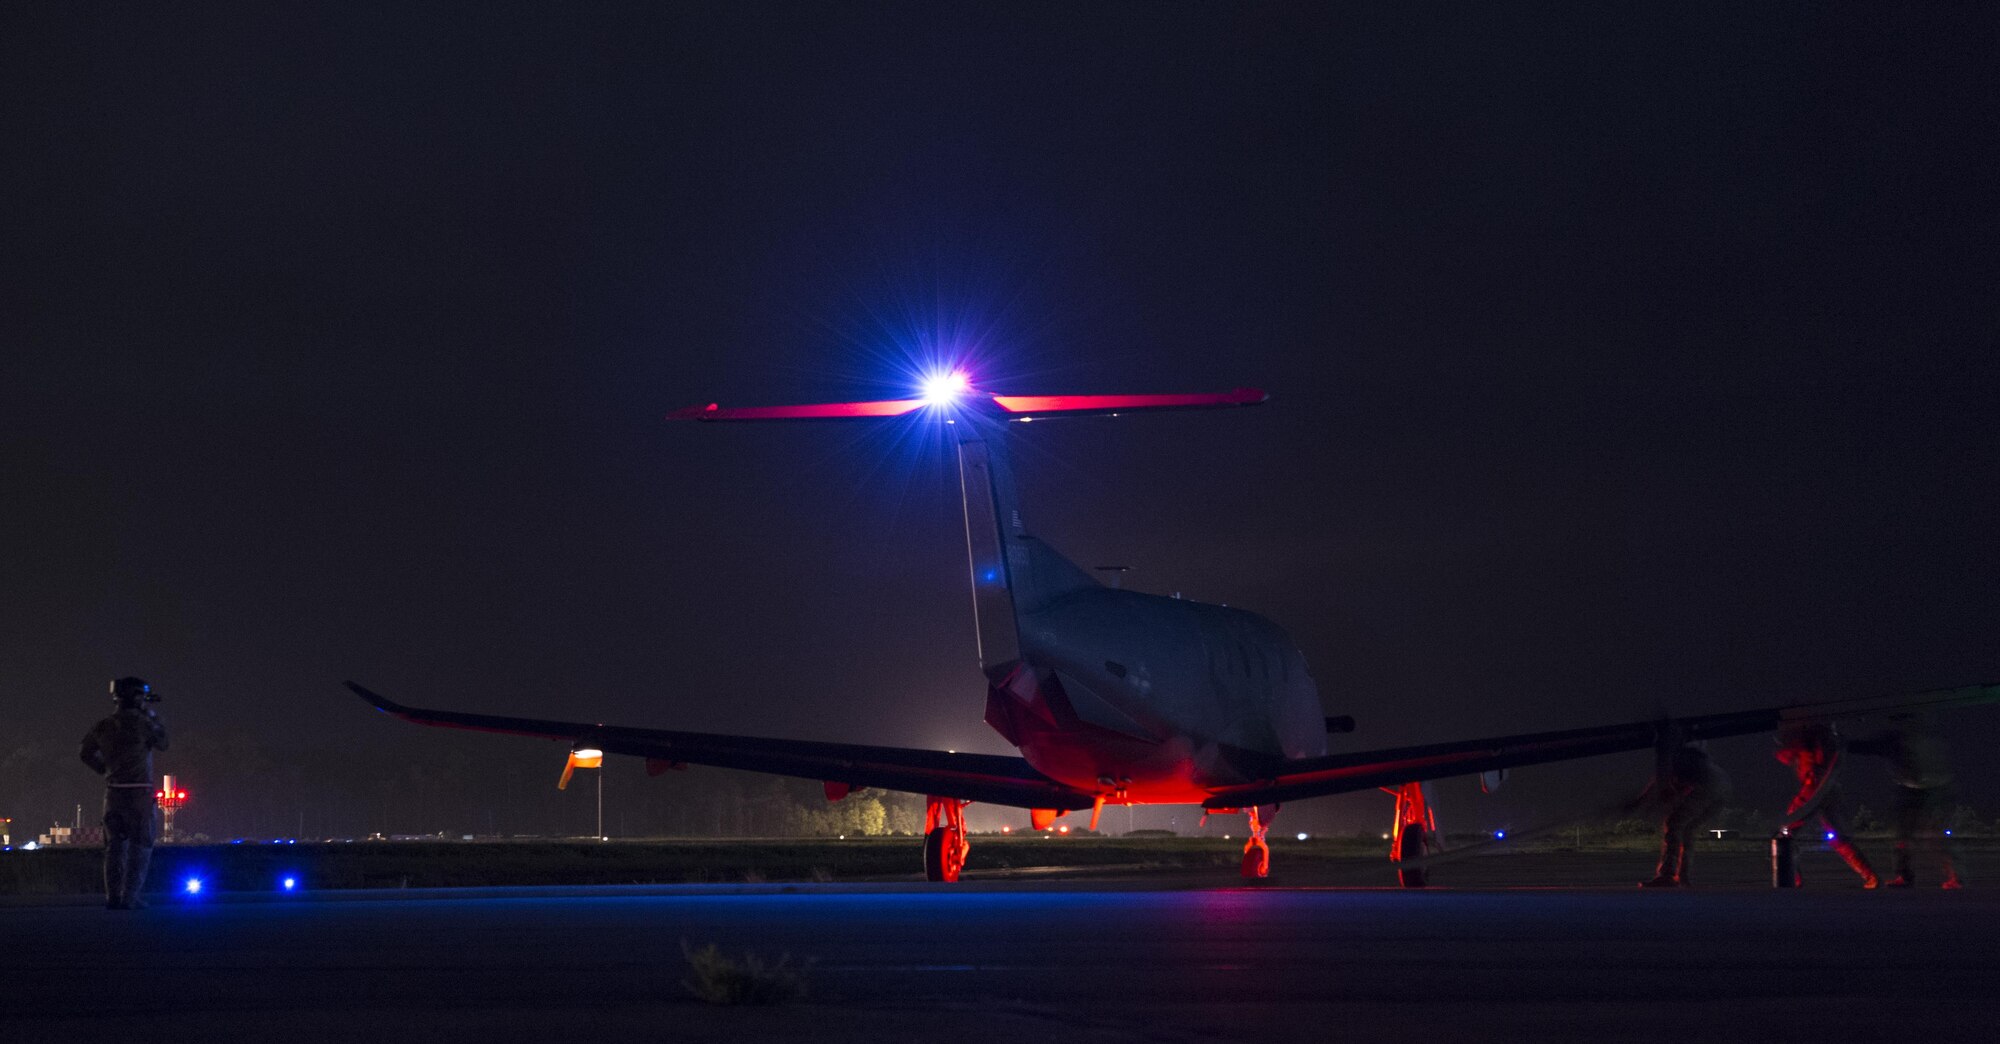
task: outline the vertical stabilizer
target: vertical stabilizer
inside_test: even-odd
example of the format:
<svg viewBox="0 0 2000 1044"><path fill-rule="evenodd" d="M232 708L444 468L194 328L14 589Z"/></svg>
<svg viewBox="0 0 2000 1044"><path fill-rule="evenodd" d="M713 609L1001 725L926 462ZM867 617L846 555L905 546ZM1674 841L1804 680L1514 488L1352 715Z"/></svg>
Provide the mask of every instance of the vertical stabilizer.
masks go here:
<svg viewBox="0 0 2000 1044"><path fill-rule="evenodd" d="M971 579L981 665L988 669L1020 658L1020 617L1035 612L1067 593L1099 586L1096 580L1041 540L1026 532L1002 431L969 431L958 445Z"/></svg>

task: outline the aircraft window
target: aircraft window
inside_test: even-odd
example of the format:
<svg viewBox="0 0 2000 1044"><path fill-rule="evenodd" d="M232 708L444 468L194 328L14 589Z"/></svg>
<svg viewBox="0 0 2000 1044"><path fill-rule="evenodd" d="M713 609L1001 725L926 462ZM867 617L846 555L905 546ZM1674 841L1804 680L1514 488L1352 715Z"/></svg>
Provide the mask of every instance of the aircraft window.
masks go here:
<svg viewBox="0 0 2000 1044"><path fill-rule="evenodd" d="M1127 669L1123 664L1107 660L1104 665L1106 670L1117 678L1124 678L1127 674Z"/></svg>

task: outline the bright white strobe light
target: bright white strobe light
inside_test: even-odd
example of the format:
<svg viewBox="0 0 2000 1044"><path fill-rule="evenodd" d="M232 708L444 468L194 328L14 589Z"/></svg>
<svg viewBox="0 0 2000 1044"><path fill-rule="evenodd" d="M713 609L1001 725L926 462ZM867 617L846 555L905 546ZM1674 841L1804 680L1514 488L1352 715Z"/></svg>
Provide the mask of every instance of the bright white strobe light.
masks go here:
<svg viewBox="0 0 2000 1044"><path fill-rule="evenodd" d="M924 380L921 390L922 398L928 405L935 406L948 405L970 389L969 379L963 371L954 370L947 373L930 376Z"/></svg>

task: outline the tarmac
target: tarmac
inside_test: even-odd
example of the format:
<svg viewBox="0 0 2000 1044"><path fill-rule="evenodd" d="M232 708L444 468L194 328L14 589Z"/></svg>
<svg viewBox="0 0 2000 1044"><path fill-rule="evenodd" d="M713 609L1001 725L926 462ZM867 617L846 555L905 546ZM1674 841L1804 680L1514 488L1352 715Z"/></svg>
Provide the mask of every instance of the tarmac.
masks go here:
<svg viewBox="0 0 2000 1044"><path fill-rule="evenodd" d="M1718 859L1712 884L1677 892L1633 888L1642 870L1627 853L1592 857L1492 856L1437 870L1442 887L1414 891L1285 878L1250 888L1217 871L1047 873L937 885L901 882L389 891L188 896L127 914L72 900L0 905L1 1041L151 1041L785 1040L790 1041L1508 1041L1880 1040L1908 1044L1992 1039L1991 983L2000 964L2000 889L1869 891L1812 861L1805 890L1772 890L1751 857ZM777 1006L721 1007L694 999L684 948L710 945L802 971L805 999Z"/></svg>

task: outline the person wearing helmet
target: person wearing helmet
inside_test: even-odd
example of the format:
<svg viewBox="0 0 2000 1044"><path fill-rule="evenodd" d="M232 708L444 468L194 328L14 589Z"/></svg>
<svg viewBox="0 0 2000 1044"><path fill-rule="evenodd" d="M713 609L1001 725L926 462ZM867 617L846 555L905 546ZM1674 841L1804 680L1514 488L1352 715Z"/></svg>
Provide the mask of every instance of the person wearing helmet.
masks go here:
<svg viewBox="0 0 2000 1044"><path fill-rule="evenodd" d="M1787 831L1796 834L1815 813L1827 833L1830 847L1861 878L1864 889L1876 889L1880 880L1864 856L1851 840L1846 825L1844 797L1835 779L1845 744L1831 724L1808 723L1782 728L1776 738L1779 747L1773 756L1793 770L1801 787L1787 807ZM1795 869L1792 884L1796 888L1801 882Z"/></svg>
<svg viewBox="0 0 2000 1044"><path fill-rule="evenodd" d="M141 895L155 840L155 800L152 751L168 749L168 734L150 704L159 699L143 679L128 677L112 681L110 688L116 710L98 723L83 737L80 758L106 779L104 880L108 909L128 910L144 907Z"/></svg>
<svg viewBox="0 0 2000 1044"><path fill-rule="evenodd" d="M1634 807L1655 801L1664 808L1660 857L1654 878L1640 883L1645 888L1689 886L1693 840L1702 822L1719 809L1732 790L1727 776L1699 745L1680 743L1670 730L1660 743L1655 776L1644 792L1631 803Z"/></svg>
<svg viewBox="0 0 2000 1044"><path fill-rule="evenodd" d="M1889 730L1849 745L1854 752L1886 758L1896 789L1896 841L1894 853L1896 877L1886 884L1897 889L1915 885L1911 847L1920 836L1937 851L1942 877L1942 888L1959 889L1965 884L1959 869L1963 861L1945 824L1954 800L1954 777L1942 739L1927 716L1916 713L1905 713L1892 716Z"/></svg>

